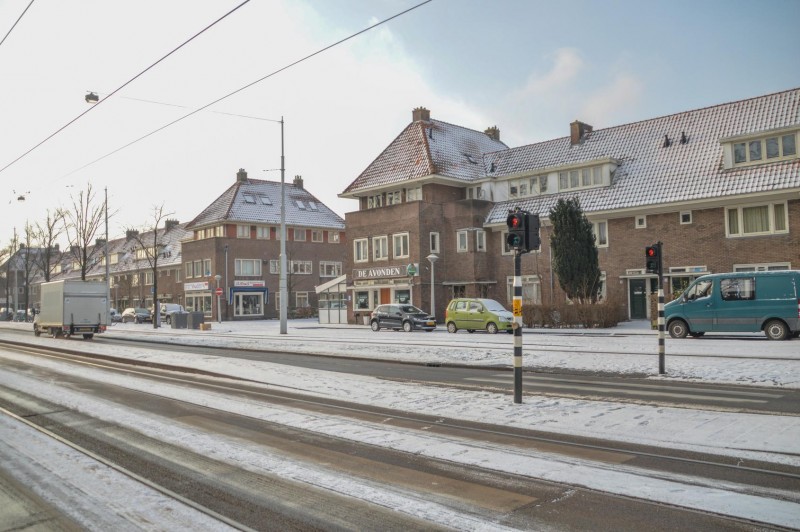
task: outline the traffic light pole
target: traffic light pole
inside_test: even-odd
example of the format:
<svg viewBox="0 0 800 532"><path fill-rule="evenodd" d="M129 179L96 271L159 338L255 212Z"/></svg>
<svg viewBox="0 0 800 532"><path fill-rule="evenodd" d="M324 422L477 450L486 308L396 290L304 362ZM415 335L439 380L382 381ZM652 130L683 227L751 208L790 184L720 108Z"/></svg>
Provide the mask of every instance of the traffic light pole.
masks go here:
<svg viewBox="0 0 800 532"><path fill-rule="evenodd" d="M664 304L663 271L662 244L660 241L656 244L658 247L658 308L658 342L659 364L659 374L663 376L666 372L665 367L665 327Z"/></svg>
<svg viewBox="0 0 800 532"><path fill-rule="evenodd" d="M517 249L514 254L513 314L514 318L513 328L514 342L513 362L514 368L514 404L522 404L522 364L523 360L522 355L522 293L521 270L521 252Z"/></svg>

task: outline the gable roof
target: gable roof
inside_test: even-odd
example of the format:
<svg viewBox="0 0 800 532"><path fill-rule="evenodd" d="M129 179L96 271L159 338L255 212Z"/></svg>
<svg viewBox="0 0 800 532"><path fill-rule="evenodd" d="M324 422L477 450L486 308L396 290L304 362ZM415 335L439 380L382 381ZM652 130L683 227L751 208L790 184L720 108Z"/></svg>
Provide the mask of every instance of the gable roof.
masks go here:
<svg viewBox="0 0 800 532"><path fill-rule="evenodd" d="M277 182L245 178L235 183L225 191L186 226L188 230L201 227L218 224L222 222L239 223L261 223L275 225L280 224L281 196L281 183ZM309 227L329 228L340 230L344 230L344 220L302 187L291 183L285 183L285 221L287 225Z"/></svg>
<svg viewBox="0 0 800 532"><path fill-rule="evenodd" d="M408 125L370 165L341 193L340 197L354 197L357 192L392 184L403 183L427 176L437 175L468 182L484 177L483 155L488 152L508 149L505 144L490 137L485 133L436 120L418 120Z"/></svg>
<svg viewBox="0 0 800 532"><path fill-rule="evenodd" d="M590 132L580 144L571 145L570 138L566 137L511 149L487 155L488 176L536 175L537 170L609 158L619 161L610 186L579 190L505 201L495 205L486 219L487 224L504 223L510 207L515 206L546 216L560 197L577 197L585 213L636 208L739 196L757 193L800 188L800 159L724 169L722 139L748 134L756 134L782 128L800 126L800 88ZM672 141L668 147L664 147L665 135ZM687 143L680 143L682 133L686 135Z"/></svg>

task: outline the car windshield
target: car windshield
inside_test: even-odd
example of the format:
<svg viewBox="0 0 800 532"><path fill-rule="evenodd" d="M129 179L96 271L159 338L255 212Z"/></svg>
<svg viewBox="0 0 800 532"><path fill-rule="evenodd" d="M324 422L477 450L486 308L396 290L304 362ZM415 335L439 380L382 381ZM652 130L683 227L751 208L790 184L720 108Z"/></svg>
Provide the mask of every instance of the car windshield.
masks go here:
<svg viewBox="0 0 800 532"><path fill-rule="evenodd" d="M418 308L411 305L401 305L401 310L406 313L415 314L420 314L425 312Z"/></svg>
<svg viewBox="0 0 800 532"><path fill-rule="evenodd" d="M482 301L486 308L490 311L506 311L506 309L498 302L494 300L488 300L482 300Z"/></svg>

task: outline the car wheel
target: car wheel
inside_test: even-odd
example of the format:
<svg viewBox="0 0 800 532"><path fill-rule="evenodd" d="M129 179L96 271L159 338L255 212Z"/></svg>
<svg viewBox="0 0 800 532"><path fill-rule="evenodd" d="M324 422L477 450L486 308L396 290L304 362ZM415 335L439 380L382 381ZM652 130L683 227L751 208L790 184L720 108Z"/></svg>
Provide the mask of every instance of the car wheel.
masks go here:
<svg viewBox="0 0 800 532"><path fill-rule="evenodd" d="M509 334L514 334L514 330L512 329L507 329L506 333L507 332Z"/></svg>
<svg viewBox="0 0 800 532"><path fill-rule="evenodd" d="M486 329L489 334L495 334L498 332L498 328L496 324L492 322L491 322L487 324Z"/></svg>
<svg viewBox="0 0 800 532"><path fill-rule="evenodd" d="M448 333L456 333L458 329L457 328L454 322L449 322L448 324L447 322L447 327Z"/></svg>
<svg viewBox="0 0 800 532"><path fill-rule="evenodd" d="M135 321L136 324L141 324L141 320L140 318L136 318Z"/></svg>
<svg viewBox="0 0 800 532"><path fill-rule="evenodd" d="M83 338L86 340L88 340L92 339L94 335L92 334L90 334L86 333L88 334L83 334Z"/></svg>
<svg viewBox="0 0 800 532"><path fill-rule="evenodd" d="M768 339L773 340L783 340L787 338L789 332L787 327L785 323L779 320L770 320L765 326L764 331Z"/></svg>
<svg viewBox="0 0 800 532"><path fill-rule="evenodd" d="M41 335L41 331L34 325L34 327L33 328L35 337L39 337Z"/></svg>
<svg viewBox="0 0 800 532"><path fill-rule="evenodd" d="M405 321L403 324L403 330L406 332L412 332L413 328L413 326L411 322L409 321Z"/></svg>
<svg viewBox="0 0 800 532"><path fill-rule="evenodd" d="M376 332L380 330L380 325L378 321L376 320L372 320L371 325L371 329Z"/></svg>
<svg viewBox="0 0 800 532"><path fill-rule="evenodd" d="M171 319L170 315L167 315L165 319L165 323L168 325L172 324L171 323Z"/></svg>
<svg viewBox="0 0 800 532"><path fill-rule="evenodd" d="M471 334L475 332L475 330L473 329L467 329L467 332Z"/></svg>
<svg viewBox="0 0 800 532"><path fill-rule="evenodd" d="M678 339L685 338L689 332L687 324L682 320L678 319L670 322L668 326L668 330L671 337Z"/></svg>

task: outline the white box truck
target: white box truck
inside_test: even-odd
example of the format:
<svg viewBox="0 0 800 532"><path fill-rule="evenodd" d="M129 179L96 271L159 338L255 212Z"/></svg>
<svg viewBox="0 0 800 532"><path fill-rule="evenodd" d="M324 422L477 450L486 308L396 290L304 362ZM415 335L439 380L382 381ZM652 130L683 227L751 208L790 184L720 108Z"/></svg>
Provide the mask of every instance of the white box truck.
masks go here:
<svg viewBox="0 0 800 532"><path fill-rule="evenodd" d="M63 280L54 282L42 283L41 288L40 310L35 316L33 326L35 335L38 336L43 333L48 333L54 337L63 336L67 337L81 333L84 339L90 339L96 334L104 332L107 328L109 309L106 284L79 280Z"/></svg>

